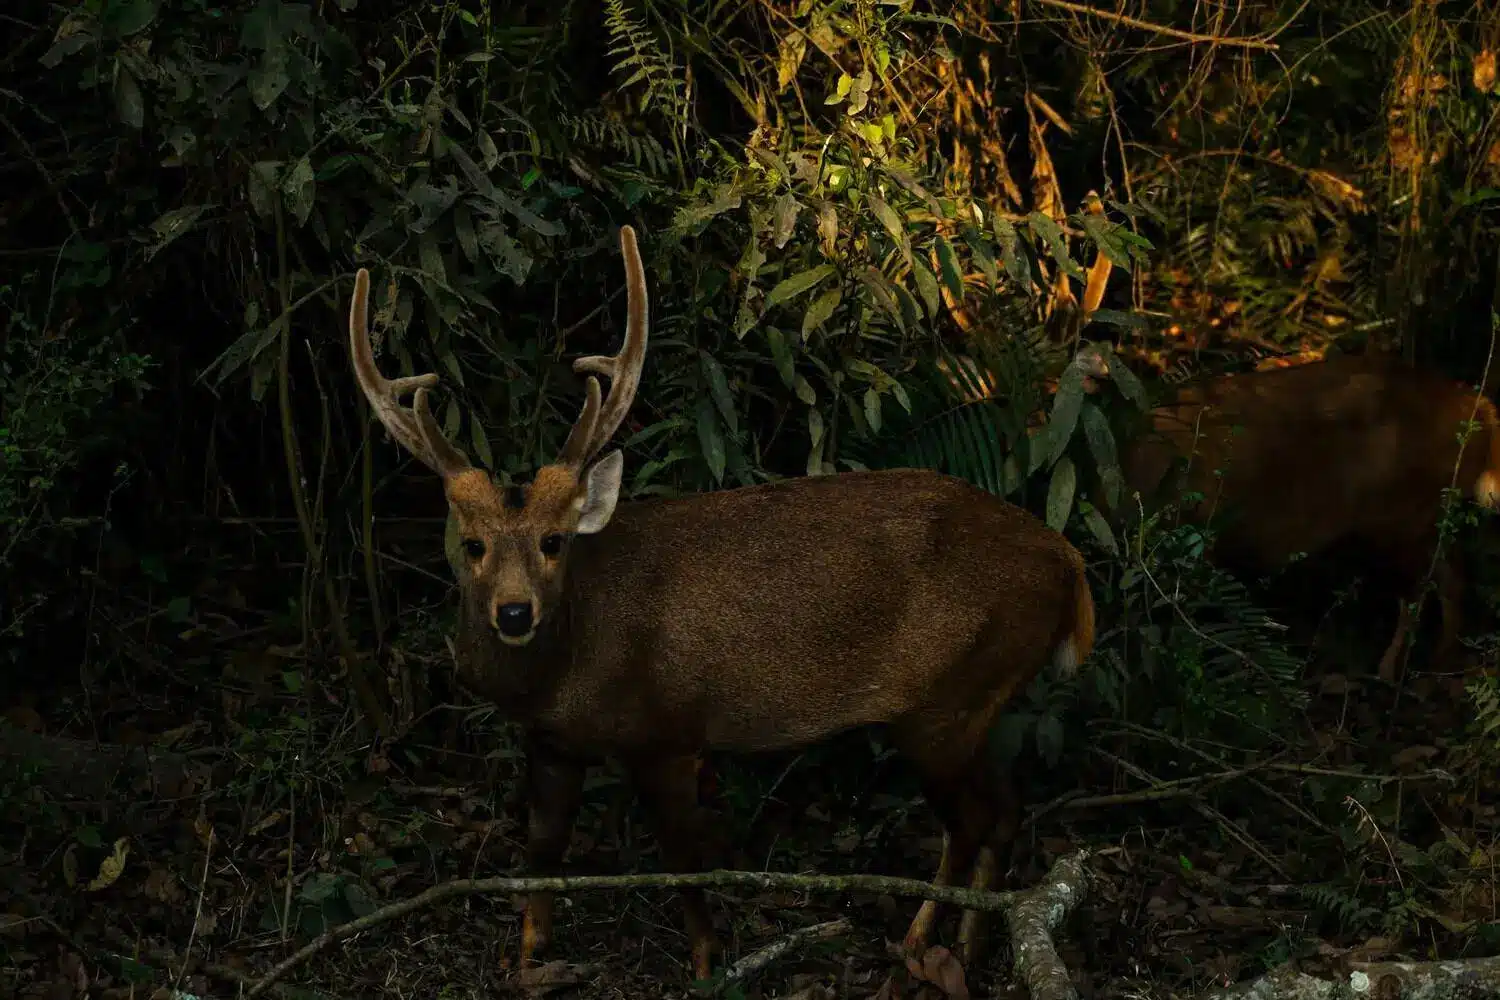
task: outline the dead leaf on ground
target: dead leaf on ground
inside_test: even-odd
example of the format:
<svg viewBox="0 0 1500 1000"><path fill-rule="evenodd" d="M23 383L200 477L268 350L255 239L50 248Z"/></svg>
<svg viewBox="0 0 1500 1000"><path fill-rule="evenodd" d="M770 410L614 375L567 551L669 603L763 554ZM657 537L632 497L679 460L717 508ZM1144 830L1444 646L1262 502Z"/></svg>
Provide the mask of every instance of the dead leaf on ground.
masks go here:
<svg viewBox="0 0 1500 1000"><path fill-rule="evenodd" d="M919 961L915 958L906 959L907 969L915 979L934 984L951 1000L969 1000L970 995L967 987L963 966L948 948L941 945L929 947Z"/></svg>
<svg viewBox="0 0 1500 1000"><path fill-rule="evenodd" d="M516 975L516 983L522 988L543 993L582 982L591 967L586 965L572 965L561 959L523 969Z"/></svg>
<svg viewBox="0 0 1500 1000"><path fill-rule="evenodd" d="M165 904L179 904L187 898L181 884L172 872L162 867L151 867L143 886L143 893L149 898Z"/></svg>

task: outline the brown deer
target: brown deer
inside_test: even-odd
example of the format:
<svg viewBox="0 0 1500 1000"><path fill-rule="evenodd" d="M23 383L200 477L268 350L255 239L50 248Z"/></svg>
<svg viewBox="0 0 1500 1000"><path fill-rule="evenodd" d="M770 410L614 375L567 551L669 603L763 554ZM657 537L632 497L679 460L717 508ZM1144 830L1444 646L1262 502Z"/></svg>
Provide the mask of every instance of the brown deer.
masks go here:
<svg viewBox="0 0 1500 1000"><path fill-rule="evenodd" d="M1443 491L1453 484L1464 496L1492 509L1500 499L1500 425L1495 406L1480 393L1435 373L1407 367L1394 357L1369 354L1218 377L1184 388L1149 414L1150 429L1125 449L1125 482L1148 499L1148 508L1176 487L1204 495L1187 517L1216 526L1214 557L1230 569L1258 574L1272 573L1297 553L1316 554L1351 542L1389 567L1416 599L1434 558ZM1457 552L1438 562L1434 577L1443 625L1433 662L1451 654L1458 633L1463 581ZM1396 630L1380 661L1379 678L1391 682L1415 625L1408 600L1402 601ZM1180 457L1188 460L1185 476L1168 476ZM1460 433L1472 419L1474 426L1460 454Z"/></svg>
<svg viewBox="0 0 1500 1000"><path fill-rule="evenodd" d="M926 797L946 830L936 883L971 876L973 886L991 885L1017 827L1018 807L1009 779L988 767L985 734L1001 708L1046 665L1070 673L1091 653L1095 609L1079 552L1030 513L953 477L913 470L845 473L697 495L618 504L624 457L619 449L593 460L621 423L637 391L647 344L647 289L634 231L619 231L628 289L628 325L619 355L577 359L573 369L610 378L608 397L591 374L582 411L555 464L544 465L527 487L498 485L443 436L429 411L425 393L439 382L435 374L386 380L375 366L367 326L368 272L358 271L348 324L356 380L392 437L441 477L461 542L456 669L461 680L521 722L527 733L528 868L543 873L560 865L580 801L584 764L611 755L625 764L654 821L666 868L701 871L697 767L707 750L766 751L802 747L863 724L888 723L894 744L919 768ZM706 978L717 942L702 891L683 892L693 973ZM534 893L527 900L520 947L523 964L548 945L552 929L552 894ZM923 952L939 909L929 902L918 910L905 941L911 953ZM959 951L973 960L979 935L978 913L964 913ZM410 409L397 401L413 391Z"/></svg>

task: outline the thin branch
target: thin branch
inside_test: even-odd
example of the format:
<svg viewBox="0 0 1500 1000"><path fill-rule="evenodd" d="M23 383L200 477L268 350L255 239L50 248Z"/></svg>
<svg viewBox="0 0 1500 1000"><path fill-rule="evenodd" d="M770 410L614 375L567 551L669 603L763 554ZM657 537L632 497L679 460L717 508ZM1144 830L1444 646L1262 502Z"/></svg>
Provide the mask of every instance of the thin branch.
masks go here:
<svg viewBox="0 0 1500 1000"><path fill-rule="evenodd" d="M757 951L737 961L726 970L722 978L714 989L713 995L720 995L732 984L759 972L791 951L813 941L826 940L848 933L852 927L851 921L846 916L834 920L796 929Z"/></svg>
<svg viewBox="0 0 1500 1000"><path fill-rule="evenodd" d="M1191 43L1265 51L1279 50L1278 44L1259 37L1243 38L1196 33L1153 23L1121 13L1103 10L1065 0L1034 0L1039 4L1081 15L1108 21L1151 33Z"/></svg>
<svg viewBox="0 0 1500 1000"><path fill-rule="evenodd" d="M417 895L388 904L364 916L327 931L272 968L245 996L258 996L288 972L330 946L363 931L453 898L477 894L511 894L543 891L561 893L592 890L655 888L713 888L730 886L755 890L834 893L857 892L933 900L989 912L1005 911L1020 894L1009 892L994 892L955 886L936 886L922 880L870 875L824 876L719 870L689 874L647 874L597 876L461 879L439 884ZM1064 861L1082 857L1082 853L1068 856Z"/></svg>

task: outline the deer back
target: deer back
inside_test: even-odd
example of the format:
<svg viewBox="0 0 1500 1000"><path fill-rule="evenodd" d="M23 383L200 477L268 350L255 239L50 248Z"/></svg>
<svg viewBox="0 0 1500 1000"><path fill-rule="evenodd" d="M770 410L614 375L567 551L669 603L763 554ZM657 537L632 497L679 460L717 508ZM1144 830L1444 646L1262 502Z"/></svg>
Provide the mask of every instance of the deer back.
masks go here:
<svg viewBox="0 0 1500 1000"><path fill-rule="evenodd" d="M1129 485L1157 502L1183 489L1204 494L1189 516L1216 524L1220 553L1265 572L1297 553L1320 551L1352 537L1392 558L1415 560L1424 547L1429 556L1443 491L1452 481L1465 496L1493 506L1500 474L1500 445L1495 406L1471 389L1431 372L1407 368L1394 358L1367 355L1221 377L1182 390L1151 412L1150 429L1127 450L1125 473ZM1478 424L1459 455L1458 433L1471 417ZM1184 458L1188 466L1181 476L1170 472Z"/></svg>

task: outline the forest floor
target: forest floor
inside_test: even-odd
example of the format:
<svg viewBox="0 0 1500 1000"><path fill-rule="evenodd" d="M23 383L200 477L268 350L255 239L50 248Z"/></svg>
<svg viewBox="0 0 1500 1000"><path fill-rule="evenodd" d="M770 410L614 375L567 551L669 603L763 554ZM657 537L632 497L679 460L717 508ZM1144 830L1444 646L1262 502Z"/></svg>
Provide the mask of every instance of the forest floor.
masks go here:
<svg viewBox="0 0 1500 1000"><path fill-rule="evenodd" d="M517 872L525 832L512 735L481 705L439 707L398 742L373 747L358 736L343 698L313 690L296 651L202 617L176 636L199 653L140 645L128 669L97 672L90 686L48 676L4 706L11 733L35 738L0 774L0 899L0 995L22 998L233 997L322 930L447 880ZM1031 752L1016 769L1032 809L1005 887L1032 886L1061 855L1089 846L1090 897L1057 933L1059 950L1084 998L1186 996L1257 975L1287 960L1335 965L1348 956L1454 957L1495 951L1499 828L1495 776L1475 781L1463 676L1425 673L1417 661L1396 690L1364 671L1309 670L1302 744L1251 759L1203 739L1191 745L1141 726L1104 722L1069 730L1063 760L1049 767ZM932 877L942 841L905 767L864 733L797 755L712 762L721 865L748 870ZM483 997L518 989L519 906L511 896L466 895L420 909L321 950L265 994L288 997ZM847 917L848 933L793 951L737 987L745 997L943 997L937 986L908 981L889 947L902 937L916 903L865 892L836 896L723 890L709 896L730 961L810 924ZM531 978L535 993L583 999L691 996L679 902L667 889L568 893L558 900L553 964ZM655 840L617 771L592 770L569 856L570 874L657 871ZM1003 920L991 920L989 958L965 977L972 996L1024 995L1012 981ZM109 761L120 747L149 748L157 760L152 778L128 769L102 777L78 753ZM428 647L393 659L396 680L445 665ZM938 938L951 943L957 920L951 913Z"/></svg>

